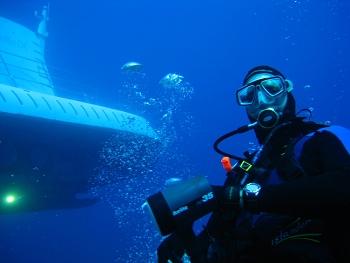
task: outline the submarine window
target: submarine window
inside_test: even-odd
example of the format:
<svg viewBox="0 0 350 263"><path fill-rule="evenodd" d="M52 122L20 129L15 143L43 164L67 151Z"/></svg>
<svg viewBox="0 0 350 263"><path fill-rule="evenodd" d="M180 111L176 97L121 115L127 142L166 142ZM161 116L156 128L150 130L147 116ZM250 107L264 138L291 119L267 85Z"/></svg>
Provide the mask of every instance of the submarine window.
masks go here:
<svg viewBox="0 0 350 263"><path fill-rule="evenodd" d="M18 100L21 105L23 105L23 103L19 97L16 93L15 91L11 90L12 92Z"/></svg>
<svg viewBox="0 0 350 263"><path fill-rule="evenodd" d="M97 113L93 107L90 108L95 112L95 113L98 119L100 119L99 115Z"/></svg>
<svg viewBox="0 0 350 263"><path fill-rule="evenodd" d="M30 94L27 94L30 99L31 99L34 104L36 108L38 108L38 104L37 104Z"/></svg>
<svg viewBox="0 0 350 263"><path fill-rule="evenodd" d="M65 114L66 112L64 108L58 100L55 101L60 105L60 106L62 109Z"/></svg>
<svg viewBox="0 0 350 263"><path fill-rule="evenodd" d="M49 108L50 110L51 112L52 110L52 109L50 105L44 97L41 98L45 101L45 102Z"/></svg>
<svg viewBox="0 0 350 263"><path fill-rule="evenodd" d="M102 109L102 111L105 115L108 120L109 122L110 120L106 112Z"/></svg>
<svg viewBox="0 0 350 263"><path fill-rule="evenodd" d="M2 93L0 91L0 95L4 102L6 102L6 100Z"/></svg>
<svg viewBox="0 0 350 263"><path fill-rule="evenodd" d="M82 109L83 109L87 116L88 118L89 116L89 115L86 110L83 106L84 105L80 105Z"/></svg>
<svg viewBox="0 0 350 263"><path fill-rule="evenodd" d="M69 104L72 108L74 111L77 116L78 114L76 110L72 104L70 102Z"/></svg>
<svg viewBox="0 0 350 263"><path fill-rule="evenodd" d="M118 121L119 124L120 122L114 112L112 112L112 113L117 121Z"/></svg>

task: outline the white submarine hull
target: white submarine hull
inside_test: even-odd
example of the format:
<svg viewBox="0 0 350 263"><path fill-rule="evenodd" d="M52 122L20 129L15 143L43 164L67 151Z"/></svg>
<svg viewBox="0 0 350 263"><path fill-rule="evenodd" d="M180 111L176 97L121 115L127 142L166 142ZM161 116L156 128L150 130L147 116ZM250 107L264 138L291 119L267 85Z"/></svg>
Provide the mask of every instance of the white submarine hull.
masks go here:
<svg viewBox="0 0 350 263"><path fill-rule="evenodd" d="M161 145L159 138L147 121L142 117L123 111L59 96L47 68L44 58L45 39L49 35L46 31L46 23L48 19L48 8L44 7L40 20L38 31L34 32L10 20L0 17L0 170L0 215L3 214L84 207L96 203L99 199L91 198L82 199L76 198L77 194L86 193L92 188L100 184L91 179L97 173L96 168L98 164L102 148L109 139L114 138L127 149L130 144L133 148L133 160L143 159L148 151L156 152ZM148 158L142 169L150 169L157 163L157 158ZM123 162L116 161L115 166L122 166ZM138 176L138 171L135 167L133 176ZM135 152L135 144L140 145L139 150ZM122 173L118 178L124 178Z"/></svg>
<svg viewBox="0 0 350 263"><path fill-rule="evenodd" d="M35 123L35 118L48 124L53 124L53 122L65 123L67 125L76 125L81 126L87 129L99 129L102 131L135 133L141 135L157 140L158 138L156 134L145 119L139 116L129 113L105 107L82 102L78 101L32 91L0 84L0 121L3 115L14 119L22 120L28 118Z"/></svg>

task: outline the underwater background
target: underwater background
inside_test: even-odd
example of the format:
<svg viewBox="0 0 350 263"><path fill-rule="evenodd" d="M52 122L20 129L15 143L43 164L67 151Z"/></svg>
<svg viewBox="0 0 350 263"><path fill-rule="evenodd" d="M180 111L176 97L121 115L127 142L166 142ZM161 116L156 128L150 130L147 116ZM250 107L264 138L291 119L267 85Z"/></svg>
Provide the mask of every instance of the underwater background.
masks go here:
<svg viewBox="0 0 350 263"><path fill-rule="evenodd" d="M294 84L293 94L297 103L297 110L311 107L314 121L326 122L350 128L349 108L350 32L350 0L219 0L117 0L83 1L51 0L49 7L48 38L46 42L45 60L48 65L91 78L97 90L91 93L96 103L137 114L147 119L152 127L159 135L164 145L157 166L148 173L114 182L107 186L92 189L90 195L101 198L100 202L90 207L72 210L59 210L0 216L0 262L156 262L155 252L162 239L142 206L148 196L166 188L170 178L185 180L199 174L205 175L212 184L221 184L226 178L220 162L221 156L214 152L212 145L218 137L249 122L244 109L235 102L235 91L240 88L247 71L256 65L269 65L278 69ZM0 15L35 31L39 22L33 15L34 10L40 12L47 2L32 0L0 0ZM255 150L258 144L252 131L245 134L236 136L223 144L223 149L241 157L244 150ZM158 82L169 73L176 74L183 77L180 88L165 87ZM107 160L101 160L95 174L91 175L96 180L104 180L102 170L115 169ZM121 69L124 64L133 60L143 65L142 71L135 73ZM122 152L115 148L113 142L106 142L102 151L109 150L115 153L114 158L121 158ZM195 231L199 232L207 217L195 223Z"/></svg>

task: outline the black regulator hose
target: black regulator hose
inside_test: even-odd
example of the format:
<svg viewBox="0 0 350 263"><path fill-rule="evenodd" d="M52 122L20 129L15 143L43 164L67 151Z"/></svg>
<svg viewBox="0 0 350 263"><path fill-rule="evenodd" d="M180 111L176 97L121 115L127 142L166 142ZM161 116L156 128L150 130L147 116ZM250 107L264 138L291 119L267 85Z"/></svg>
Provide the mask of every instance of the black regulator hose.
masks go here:
<svg viewBox="0 0 350 263"><path fill-rule="evenodd" d="M220 154L226 157L229 157L238 161L242 161L245 160L245 159L228 153L221 150L218 147L219 144L226 139L235 135L238 134L244 133L254 128L258 123L256 122L248 125L245 125L241 127L222 136L215 141L213 146L215 151Z"/></svg>
<svg viewBox="0 0 350 263"><path fill-rule="evenodd" d="M234 135L244 133L252 129L258 125L259 125L264 128L275 128L269 135L267 141L265 138L263 145L264 145L269 141L271 136L275 133L276 130L279 130L279 126L276 127L281 116L285 116L290 115L288 111L281 113L276 112L273 108L267 108L259 113L257 121L253 123L246 125L243 126L233 131L222 136L216 140L213 146L215 151L220 154L224 156L229 157L238 161L243 161L244 159L245 158L238 157L223 151L218 148L218 144L222 142L224 140ZM289 126L289 123L281 123L284 125L279 125L282 126L288 124ZM309 111L310 116L312 111L308 110L306 110ZM292 119L294 118L290 118L288 119ZM298 119L302 119L304 118L300 118ZM299 113L302 112L301 110Z"/></svg>

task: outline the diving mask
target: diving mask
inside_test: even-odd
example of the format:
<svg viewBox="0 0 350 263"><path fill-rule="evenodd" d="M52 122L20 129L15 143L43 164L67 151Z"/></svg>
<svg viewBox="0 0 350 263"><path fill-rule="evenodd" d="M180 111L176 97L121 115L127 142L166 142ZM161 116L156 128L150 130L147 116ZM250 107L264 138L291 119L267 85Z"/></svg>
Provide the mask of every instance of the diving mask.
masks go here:
<svg viewBox="0 0 350 263"><path fill-rule="evenodd" d="M245 85L236 92L237 101L240 106L250 106L254 103L257 98L257 90L262 91L267 97L272 99L278 96L288 89L288 85L286 81L282 77L278 76L273 76L265 78L258 79Z"/></svg>

